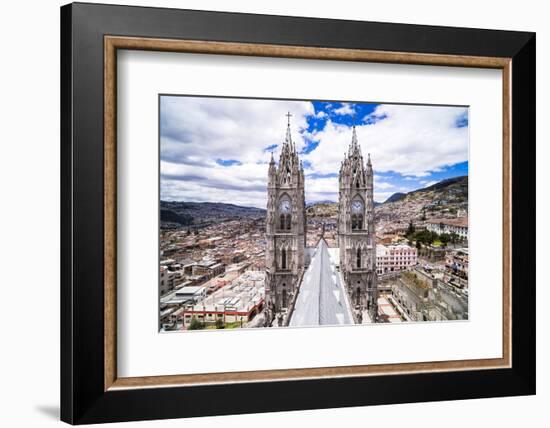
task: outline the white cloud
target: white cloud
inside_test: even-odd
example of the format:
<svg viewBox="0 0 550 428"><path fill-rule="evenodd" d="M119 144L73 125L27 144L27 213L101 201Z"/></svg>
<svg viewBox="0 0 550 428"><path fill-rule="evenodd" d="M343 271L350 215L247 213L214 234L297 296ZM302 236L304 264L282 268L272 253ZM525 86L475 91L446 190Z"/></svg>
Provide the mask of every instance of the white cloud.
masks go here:
<svg viewBox="0 0 550 428"><path fill-rule="evenodd" d="M238 205L253 206L264 208L266 203L267 164L248 163L226 167L213 163L206 166L198 166L161 161L161 199L176 200L234 203Z"/></svg>
<svg viewBox="0 0 550 428"><path fill-rule="evenodd" d="M333 110L333 113L339 115L350 115L356 113L350 103L343 103L341 107L338 108Z"/></svg>
<svg viewBox="0 0 550 428"><path fill-rule="evenodd" d="M439 170L445 166L468 160L468 127L456 128L456 121L467 112L466 108L430 106L390 105L379 105L368 118L377 117L374 123L356 126L359 141L365 156L370 151L374 169L379 172L394 171L406 176L428 176L431 171ZM314 137L319 143L317 148L305 157L312 165L315 172L322 174L338 171L341 160L351 141L351 132L350 127L327 120L325 128L314 133Z"/></svg>
<svg viewBox="0 0 550 428"><path fill-rule="evenodd" d="M299 151L306 145L300 131L307 128L307 117L315 113L311 102L185 97L161 97L161 198L175 200L214 201L265 207L265 188L267 180L267 164L271 155L264 149L274 145L280 146L285 137L287 120L286 113L290 111L294 142ZM239 165L223 166L217 164L217 159L239 161ZM276 157L279 151L277 147L274 151Z"/></svg>
<svg viewBox="0 0 550 428"><path fill-rule="evenodd" d="M269 158L264 151L266 147L282 143L285 135L287 118L285 116L288 111L293 115L291 119L294 140L298 149L302 148L305 143L299 132L308 126L306 116L314 114L313 105L309 102L189 97L161 97L161 159L193 164L208 162L217 159L233 159L245 163L255 163Z"/></svg>
<svg viewBox="0 0 550 428"><path fill-rule="evenodd" d="M329 177L310 179L306 178L305 194L307 202L323 201L327 200L338 201L338 177Z"/></svg>
<svg viewBox="0 0 550 428"><path fill-rule="evenodd" d="M376 183L375 181L374 186L378 189L390 189L394 188L394 185L390 183L384 182L380 182Z"/></svg>
<svg viewBox="0 0 550 428"><path fill-rule="evenodd" d="M315 116L318 120L329 116L321 111L316 113L311 102L187 97L162 97L161 102L161 193L162 199L225 202L249 206L266 207L267 163L272 155L265 148L275 146L274 154L277 161L286 130L286 112L291 111L292 135L298 150L304 147L307 139L319 142L318 148L300 158L312 164L305 174L325 175L337 173L351 139L351 128L327 119L324 128L307 132L307 118ZM463 108L381 105L367 119L371 124L361 124L356 127L364 155L370 151L375 172L395 171L408 178L425 177L445 166L467 160L468 127L455 128L456 120L467 111ZM337 200L338 190L338 177L315 178L306 178L306 201ZM375 200L382 201L398 190L389 178L375 174ZM217 163L217 159L238 161L236 165L222 166ZM354 111L351 105L344 103L341 107L332 111L347 109L346 115Z"/></svg>

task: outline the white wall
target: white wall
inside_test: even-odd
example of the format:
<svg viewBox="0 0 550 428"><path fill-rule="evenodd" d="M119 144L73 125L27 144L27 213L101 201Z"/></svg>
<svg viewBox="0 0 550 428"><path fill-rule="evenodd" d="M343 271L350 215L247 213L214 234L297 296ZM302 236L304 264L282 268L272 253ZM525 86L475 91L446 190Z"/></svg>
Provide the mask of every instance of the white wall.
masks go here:
<svg viewBox="0 0 550 428"><path fill-rule="evenodd" d="M2 55L0 77L0 183L2 206L0 213L0 323L2 335L2 351L0 355L0 370L3 425L41 427L58 423L59 367L59 219L59 7L63 2L55 0L4 2L1 13ZM550 183L549 155L549 131L541 126L550 115L545 97L549 96L549 75L550 29L547 22L548 14L542 1L464 0L460 3L420 0L399 0L371 3L348 0L335 2L276 0L262 2L210 0L125 1L129 4L380 21L537 31L538 121L538 223L550 207L542 198L550 196L541 183ZM185 421L187 427L209 427L219 423L226 427L254 426L271 427L310 425L323 426L391 426L404 423L410 428L443 425L449 428L475 426L483 422L500 427L517 427L539 420L547 422L545 405L550 398L548 365L541 362L548 359L548 317L543 317L543 302L549 299L548 289L542 287L538 274L538 395L534 397L510 398L402 405L194 419ZM537 265L550 255L541 243L550 239L548 229L539 228ZM181 426L182 421L163 421L148 424L162 426ZM21 282L22 278L33 278L29 283Z"/></svg>

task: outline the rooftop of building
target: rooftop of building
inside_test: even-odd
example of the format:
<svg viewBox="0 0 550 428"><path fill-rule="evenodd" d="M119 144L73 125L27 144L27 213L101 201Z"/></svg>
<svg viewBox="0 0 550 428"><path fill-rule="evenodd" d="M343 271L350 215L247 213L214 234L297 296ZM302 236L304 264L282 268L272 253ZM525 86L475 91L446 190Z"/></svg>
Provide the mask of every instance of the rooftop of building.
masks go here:
<svg viewBox="0 0 550 428"><path fill-rule="evenodd" d="M198 294L204 292L205 288L204 286L185 286L178 289L175 294L178 296L185 295L191 295Z"/></svg>
<svg viewBox="0 0 550 428"><path fill-rule="evenodd" d="M265 280L265 273L262 271L247 271L237 278L230 284L220 289L193 306L192 310L197 311L218 312L227 311L248 312L263 301L265 292L264 286ZM191 311L191 308L186 309Z"/></svg>
<svg viewBox="0 0 550 428"><path fill-rule="evenodd" d="M312 256L311 262L303 277L294 309L290 319L289 326L304 326L327 325L350 324L354 323L350 305L339 274L336 268L336 261L338 257L338 249L328 248L324 239L320 239Z"/></svg>
<svg viewBox="0 0 550 428"><path fill-rule="evenodd" d="M457 218L447 218L431 219L427 221L428 224L437 225L441 224L460 227L468 227L468 218L466 217L459 217Z"/></svg>
<svg viewBox="0 0 550 428"><path fill-rule="evenodd" d="M377 253L382 252L396 250L412 250L416 251L416 248L410 246L406 244L390 244L388 245L378 244L376 245Z"/></svg>

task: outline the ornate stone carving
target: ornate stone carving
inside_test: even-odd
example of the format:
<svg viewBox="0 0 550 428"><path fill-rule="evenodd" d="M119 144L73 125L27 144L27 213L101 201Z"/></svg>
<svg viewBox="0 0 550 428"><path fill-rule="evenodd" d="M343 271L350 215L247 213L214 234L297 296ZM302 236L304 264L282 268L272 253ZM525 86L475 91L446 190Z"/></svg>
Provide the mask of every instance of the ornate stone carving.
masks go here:
<svg viewBox="0 0 550 428"><path fill-rule="evenodd" d="M270 318L274 319L276 313L289 306L290 300L289 296L294 295L297 288L299 279L304 268L304 255L306 232L304 177L303 167L299 159L291 134L289 113L285 140L282 145L278 164L276 164L272 153L268 175L268 200L266 222L266 234L267 246L273 251L266 251L266 266L269 270L266 274L266 307L271 310ZM283 263L283 249L285 259Z"/></svg>
<svg viewBox="0 0 550 428"><path fill-rule="evenodd" d="M368 309L372 319L376 319L377 312L376 265L376 248L375 241L373 201L373 170L369 154L366 167L357 138L356 130L354 125L351 143L348 150L344 155L339 174L339 195L338 236L340 251L340 266L349 293L353 300L353 305L360 311Z"/></svg>

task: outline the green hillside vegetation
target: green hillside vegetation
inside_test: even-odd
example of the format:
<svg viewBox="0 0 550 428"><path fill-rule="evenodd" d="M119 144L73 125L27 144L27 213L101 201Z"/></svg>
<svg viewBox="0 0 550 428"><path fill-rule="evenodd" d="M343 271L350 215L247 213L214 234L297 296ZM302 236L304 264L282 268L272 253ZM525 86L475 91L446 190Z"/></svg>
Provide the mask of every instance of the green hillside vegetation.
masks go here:
<svg viewBox="0 0 550 428"><path fill-rule="evenodd" d="M306 215L310 217L336 217L338 213L338 203L318 203L310 206L306 208Z"/></svg>

